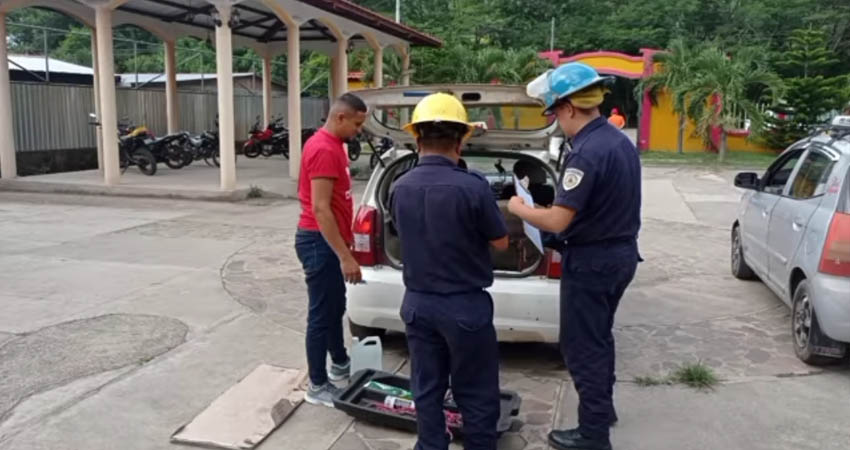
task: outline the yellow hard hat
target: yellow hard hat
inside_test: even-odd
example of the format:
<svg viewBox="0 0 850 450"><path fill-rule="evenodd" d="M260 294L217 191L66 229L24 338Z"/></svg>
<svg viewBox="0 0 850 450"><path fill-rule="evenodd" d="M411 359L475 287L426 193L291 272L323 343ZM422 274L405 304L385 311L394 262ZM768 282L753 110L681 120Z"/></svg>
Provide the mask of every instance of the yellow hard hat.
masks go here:
<svg viewBox="0 0 850 450"><path fill-rule="evenodd" d="M464 138L468 137L472 132L474 128L468 121L467 113L462 103L455 96L444 93L435 93L425 97L418 103L413 112L411 123L404 126L404 130L417 138L419 137L415 129L414 125L428 122L448 122L461 124L467 127L468 131Z"/></svg>

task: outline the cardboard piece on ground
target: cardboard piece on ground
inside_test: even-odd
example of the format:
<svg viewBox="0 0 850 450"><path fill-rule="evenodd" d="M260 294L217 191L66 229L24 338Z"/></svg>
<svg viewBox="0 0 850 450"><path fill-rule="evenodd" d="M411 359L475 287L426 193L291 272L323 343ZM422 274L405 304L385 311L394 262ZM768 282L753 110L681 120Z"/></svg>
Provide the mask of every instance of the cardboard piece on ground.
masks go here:
<svg viewBox="0 0 850 450"><path fill-rule="evenodd" d="M262 364L247 376L216 399L204 410L191 421L174 432L170 441L177 443L235 450L251 449L258 445L290 415L303 401L303 385L306 374L301 370L283 368Z"/></svg>

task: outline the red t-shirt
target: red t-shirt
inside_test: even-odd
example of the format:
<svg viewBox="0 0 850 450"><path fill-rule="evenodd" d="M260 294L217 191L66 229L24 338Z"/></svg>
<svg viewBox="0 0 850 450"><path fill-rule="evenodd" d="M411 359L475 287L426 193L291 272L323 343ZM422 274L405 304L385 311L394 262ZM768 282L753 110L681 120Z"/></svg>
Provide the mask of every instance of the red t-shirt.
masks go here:
<svg viewBox="0 0 850 450"><path fill-rule="evenodd" d="M312 209L312 203L311 180L315 178L335 178L332 194L331 208L343 239L350 245L353 241L352 223L353 219L353 198L351 192L351 182L348 158L343 145L343 141L321 127L304 145L300 170L298 194L302 209L298 227L307 230L320 230Z"/></svg>

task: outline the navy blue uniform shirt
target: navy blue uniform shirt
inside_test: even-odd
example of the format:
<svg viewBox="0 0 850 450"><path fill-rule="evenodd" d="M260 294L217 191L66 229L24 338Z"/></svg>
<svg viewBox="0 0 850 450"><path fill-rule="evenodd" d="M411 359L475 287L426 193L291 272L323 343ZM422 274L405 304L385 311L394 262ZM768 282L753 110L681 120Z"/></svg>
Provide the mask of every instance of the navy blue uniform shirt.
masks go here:
<svg viewBox="0 0 850 450"><path fill-rule="evenodd" d="M634 145L626 135L608 123L604 117L599 117L587 124L573 139L572 150L567 157L562 171L554 204L574 209L577 213L568 228L559 234L559 239L566 241L567 246L592 244L599 242L636 239L640 226L641 182L641 170L639 154Z"/></svg>
<svg viewBox="0 0 850 450"><path fill-rule="evenodd" d="M483 176L459 167L451 160L442 156L428 155L420 158L417 166L398 179L391 192L390 208L394 223L400 237L403 266L403 277L406 288L411 291L438 294L451 294L478 291L493 284L493 268L490 253L490 241L507 235L507 229L488 182Z"/></svg>

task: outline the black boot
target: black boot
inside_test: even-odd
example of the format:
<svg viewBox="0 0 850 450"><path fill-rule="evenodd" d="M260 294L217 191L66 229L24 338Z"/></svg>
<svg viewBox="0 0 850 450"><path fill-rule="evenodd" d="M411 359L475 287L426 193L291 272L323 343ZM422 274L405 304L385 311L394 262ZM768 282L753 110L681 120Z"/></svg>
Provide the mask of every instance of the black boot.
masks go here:
<svg viewBox="0 0 850 450"><path fill-rule="evenodd" d="M549 444L553 447L559 450L611 450L612 448L609 439L592 439L584 436L576 429L566 430L555 430L549 433L548 438Z"/></svg>

